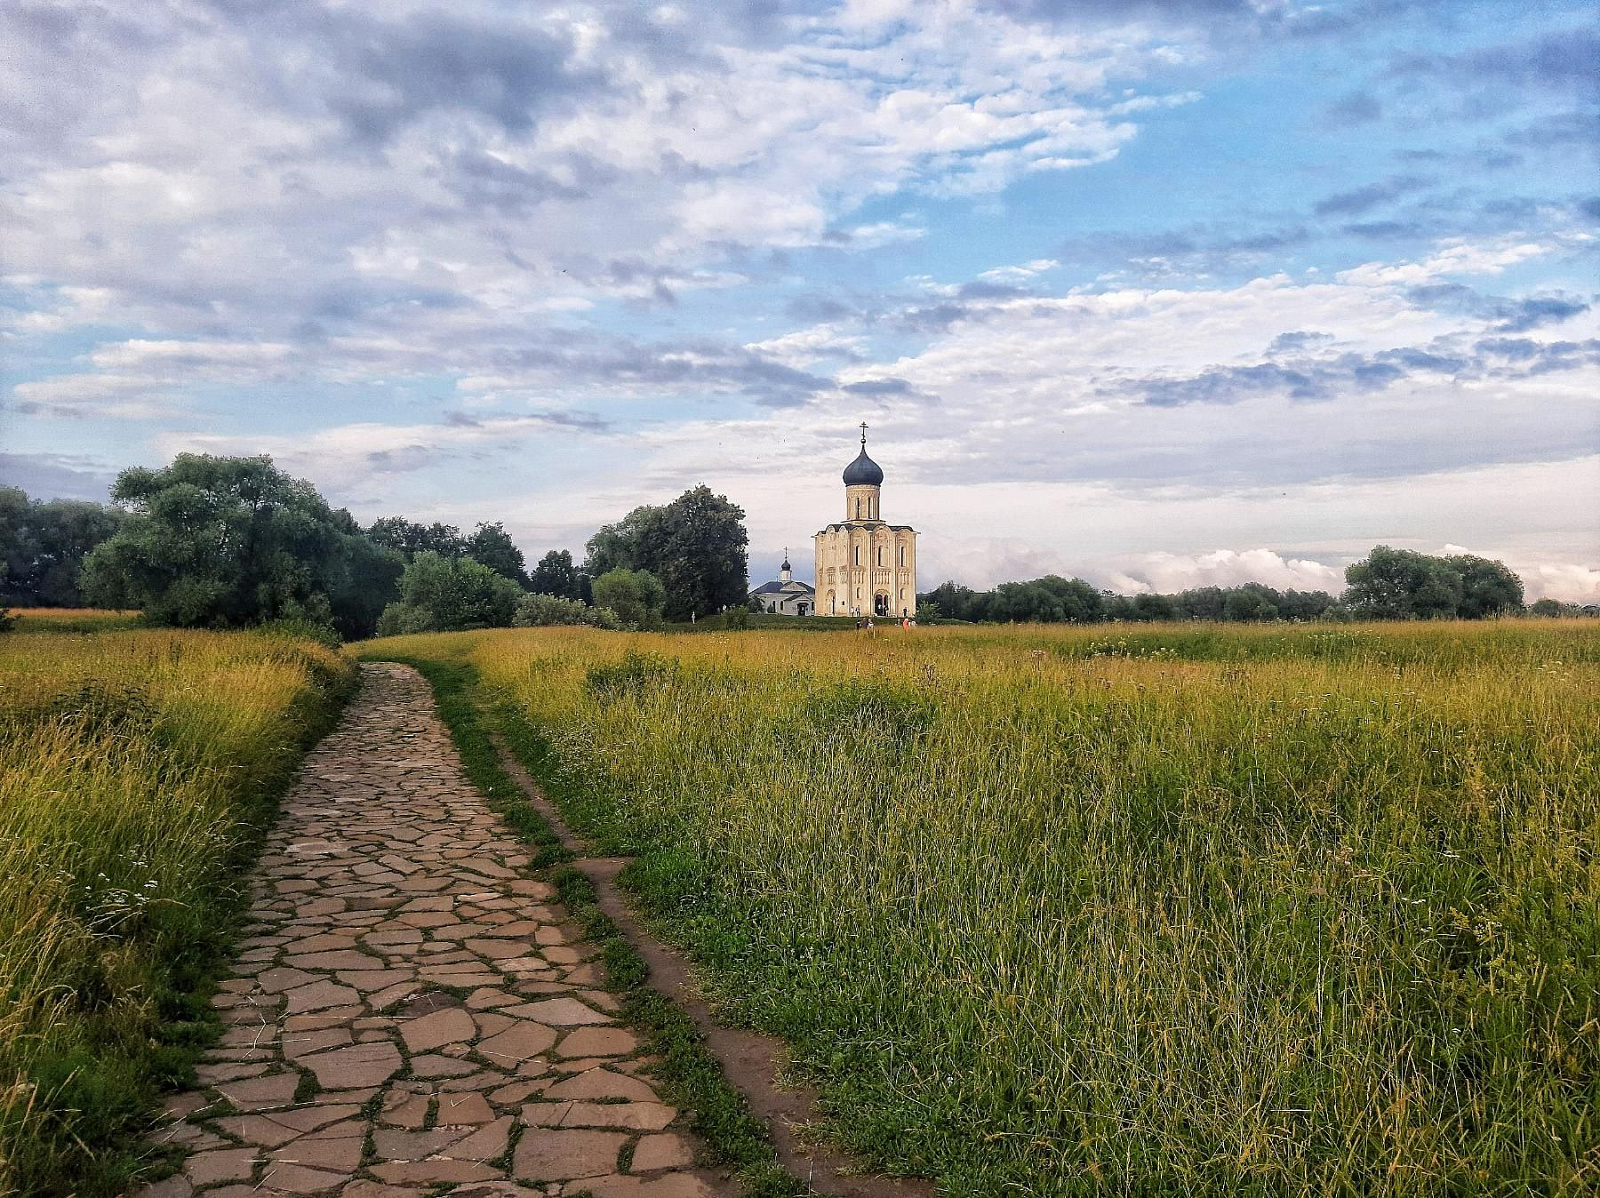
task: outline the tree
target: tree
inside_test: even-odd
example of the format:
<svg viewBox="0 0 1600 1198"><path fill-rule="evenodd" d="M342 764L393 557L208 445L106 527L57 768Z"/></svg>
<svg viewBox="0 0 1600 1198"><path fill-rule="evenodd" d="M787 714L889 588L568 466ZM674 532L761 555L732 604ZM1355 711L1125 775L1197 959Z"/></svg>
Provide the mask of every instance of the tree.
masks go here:
<svg viewBox="0 0 1600 1198"><path fill-rule="evenodd" d="M952 581L947 581L918 597L918 608L919 614L924 605L937 609L944 617L959 620L973 620L972 607L976 594L972 589Z"/></svg>
<svg viewBox="0 0 1600 1198"><path fill-rule="evenodd" d="M617 524L604 526L589 540L585 570L597 583L600 575L616 569L649 572L658 578L665 590L665 614L672 620L687 620L692 613L707 614L744 603L748 590L747 537L741 508L702 485L689 489L665 507L638 507Z"/></svg>
<svg viewBox="0 0 1600 1198"><path fill-rule="evenodd" d="M472 536L465 541L466 555L521 585L524 581L524 557L501 523L480 523Z"/></svg>
<svg viewBox="0 0 1600 1198"><path fill-rule="evenodd" d="M420 552L406 565L400 581L400 600L384 609L377 628L380 635L509 627L522 592L517 584L470 557L449 558L431 550Z"/></svg>
<svg viewBox="0 0 1600 1198"><path fill-rule="evenodd" d="M1557 617L1563 614L1563 605L1555 599L1546 597L1535 601L1530 608L1530 614L1540 617Z"/></svg>
<svg viewBox="0 0 1600 1198"><path fill-rule="evenodd" d="M1521 580L1501 563L1469 555L1439 557L1378 545L1365 560L1347 567L1345 602L1362 618L1397 619L1454 617L1477 618L1521 609L1523 594Z"/></svg>
<svg viewBox="0 0 1600 1198"><path fill-rule="evenodd" d="M1145 622L1169 620L1174 616L1174 605L1168 596L1156 593L1142 593L1133 597L1129 619Z"/></svg>
<svg viewBox="0 0 1600 1198"><path fill-rule="evenodd" d="M1102 600L1095 590L1081 580L1048 575L1039 579L1023 582L1001 583L987 598L969 593L965 606L971 614L965 617L1034 622L1088 622L1098 618ZM940 601L930 595L933 602Z"/></svg>
<svg viewBox="0 0 1600 1198"><path fill-rule="evenodd" d="M378 545L358 531L341 533L339 557L328 579L328 594L333 626L347 640L363 639L374 635L383 610L399 595L399 583L406 565L405 557L397 551Z"/></svg>
<svg viewBox="0 0 1600 1198"><path fill-rule="evenodd" d="M611 609L625 625L640 628L652 628L659 625L666 599L665 588L651 572L640 570L613 569L595 578L593 584L594 606Z"/></svg>
<svg viewBox="0 0 1600 1198"><path fill-rule="evenodd" d="M85 600L77 582L83 561L94 548L114 535L123 520L121 511L96 503L70 500L30 501L22 489L0 487L0 593L7 601L29 606L82 606Z"/></svg>
<svg viewBox="0 0 1600 1198"><path fill-rule="evenodd" d="M467 544L458 527L437 522L427 526L396 516L377 519L367 528L367 535L379 545L400 552L408 561L419 553L432 551L446 557L458 557L467 553Z"/></svg>
<svg viewBox="0 0 1600 1198"><path fill-rule="evenodd" d="M634 570L659 566L667 534L663 507L646 505L635 508L618 523L601 526L586 544L587 554L584 569L594 579L615 569Z"/></svg>
<svg viewBox="0 0 1600 1198"><path fill-rule="evenodd" d="M1292 590L1275 593L1280 618L1294 620L1313 620L1321 617L1333 606L1335 601L1331 595L1323 591L1313 591L1305 592Z"/></svg>
<svg viewBox="0 0 1600 1198"><path fill-rule="evenodd" d="M1260 584L1246 584L1228 592L1224 602L1223 620L1237 622L1274 620L1278 617L1277 592Z"/></svg>
<svg viewBox="0 0 1600 1198"><path fill-rule="evenodd" d="M1445 559L1461 578L1462 595L1457 614L1464 618L1481 618L1517 612L1522 609L1524 594L1521 579L1502 563L1472 555L1454 555Z"/></svg>
<svg viewBox="0 0 1600 1198"><path fill-rule="evenodd" d="M348 533L312 485L276 469L268 457L230 458L184 454L164 469L133 468L122 472L113 489L113 499L130 514L116 534L93 549L85 561L80 581L87 598L103 606L141 608L152 623L182 626L236 627L291 617L329 623L333 617L329 596L348 548Z"/></svg>
<svg viewBox="0 0 1600 1198"><path fill-rule="evenodd" d="M550 550L541 559L529 576L528 589L536 593L576 600L585 599L580 570L575 566L569 550Z"/></svg>

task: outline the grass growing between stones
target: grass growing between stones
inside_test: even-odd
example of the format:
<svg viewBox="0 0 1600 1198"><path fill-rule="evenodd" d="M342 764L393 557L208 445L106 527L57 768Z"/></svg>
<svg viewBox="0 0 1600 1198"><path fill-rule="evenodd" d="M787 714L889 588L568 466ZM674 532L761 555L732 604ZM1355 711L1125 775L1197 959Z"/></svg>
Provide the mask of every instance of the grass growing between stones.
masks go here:
<svg viewBox="0 0 1600 1198"><path fill-rule="evenodd" d="M888 1167L931 1175L951 1194L1589 1194L1600 1187L1600 629L1579 620L1484 625L885 630L876 636L631 636L555 628L407 639L393 648L475 664L488 691L522 715L519 750L576 828L603 851L639 857L624 877L670 937L708 968L729 1015L785 1037L824 1094L838 1139Z"/></svg>
<svg viewBox="0 0 1600 1198"><path fill-rule="evenodd" d="M490 722L496 713L487 710L477 686L478 668L450 652L471 645L463 638L429 638L426 652L411 652L406 644L420 638L402 638L366 643L357 650L368 659L397 661L417 668L430 683L439 710L469 778L518 837L539 847L534 864L548 868L562 901L589 941L601 950L607 988L620 999L619 1019L640 1034L648 1052L662 1059L654 1075L663 1083L665 1098L690 1112L690 1128L703 1140L713 1159L703 1163L730 1166L738 1172L746 1198L797 1198L809 1191L778 1164L773 1146L737 1091L729 1084L692 1020L648 984L649 967L610 918L600 910L592 882L581 871L564 864L573 857L506 771L491 736ZM526 726L518 722L502 730L514 737L525 734Z"/></svg>
<svg viewBox="0 0 1600 1198"><path fill-rule="evenodd" d="M231 920L244 902L240 883L263 829L306 747L330 725L355 678L348 659L306 642L242 633L104 631L83 635L29 635L26 621L0 641L0 1193L107 1195L124 1192L148 1157L137 1141L160 1089L189 1079L194 1053L215 1031L206 990L223 957Z"/></svg>

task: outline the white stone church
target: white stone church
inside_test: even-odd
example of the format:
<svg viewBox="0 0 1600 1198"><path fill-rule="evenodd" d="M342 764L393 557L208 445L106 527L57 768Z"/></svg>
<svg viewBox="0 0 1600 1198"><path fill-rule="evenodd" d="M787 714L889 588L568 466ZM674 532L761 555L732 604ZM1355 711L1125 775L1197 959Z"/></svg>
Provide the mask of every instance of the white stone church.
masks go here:
<svg viewBox="0 0 1600 1198"><path fill-rule="evenodd" d="M769 612L788 615L865 616L897 618L914 614L916 605L916 531L908 525L885 524L880 515L880 496L884 473L866 452L866 424L861 425L861 452L843 471L846 496L844 521L831 523L815 534L815 586L794 580L786 551L779 579L763 584L750 594Z"/></svg>

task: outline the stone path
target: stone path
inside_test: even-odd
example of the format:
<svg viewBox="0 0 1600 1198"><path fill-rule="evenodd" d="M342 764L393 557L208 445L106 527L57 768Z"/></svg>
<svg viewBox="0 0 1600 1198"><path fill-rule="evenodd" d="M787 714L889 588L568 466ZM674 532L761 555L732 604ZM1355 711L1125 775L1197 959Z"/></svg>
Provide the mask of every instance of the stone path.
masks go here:
<svg viewBox="0 0 1600 1198"><path fill-rule="evenodd" d="M407 666L363 665L364 686L339 725L309 756L253 880L252 918L235 969L215 1000L228 1031L199 1067L204 1089L174 1097L156 1138L191 1149L181 1175L146 1188L143 1198L243 1198L282 1193L360 1198L420 1198L450 1184L459 1198L592 1194L596 1198L708 1198L720 1192L711 1175L690 1168L693 1146L655 1090L634 1035L617 1025L595 961L547 884L528 877L530 852L507 833L467 781L423 679Z"/></svg>

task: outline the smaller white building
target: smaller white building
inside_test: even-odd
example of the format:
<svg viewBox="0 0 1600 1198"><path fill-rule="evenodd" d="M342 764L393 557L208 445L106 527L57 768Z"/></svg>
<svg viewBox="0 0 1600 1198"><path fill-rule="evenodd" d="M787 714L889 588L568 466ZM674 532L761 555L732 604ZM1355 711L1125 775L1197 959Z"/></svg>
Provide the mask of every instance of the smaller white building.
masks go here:
<svg viewBox="0 0 1600 1198"><path fill-rule="evenodd" d="M759 600L764 611L770 614L793 616L815 615L815 592L812 586L794 579L792 575L792 568L785 549L785 557L781 566L779 578L765 583L753 590L749 597Z"/></svg>

